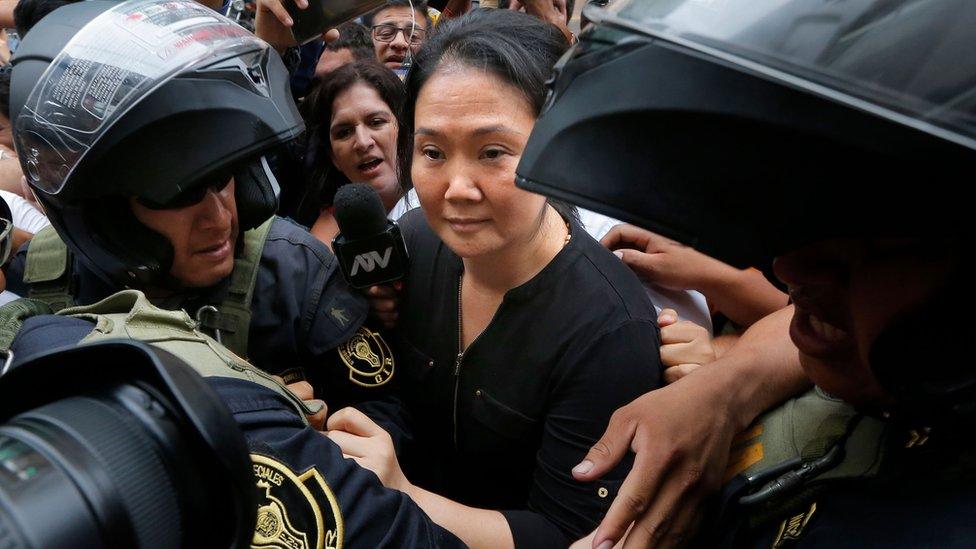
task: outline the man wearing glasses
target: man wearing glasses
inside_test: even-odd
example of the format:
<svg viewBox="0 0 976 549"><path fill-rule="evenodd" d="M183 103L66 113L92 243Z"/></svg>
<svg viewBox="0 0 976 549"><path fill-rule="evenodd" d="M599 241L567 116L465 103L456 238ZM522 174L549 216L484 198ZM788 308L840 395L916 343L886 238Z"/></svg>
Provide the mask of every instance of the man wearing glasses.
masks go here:
<svg viewBox="0 0 976 549"><path fill-rule="evenodd" d="M413 2L413 9L407 0L388 0L386 4L367 18L366 23L370 27L374 50L378 59L389 68L393 70L400 69L407 57L417 53L425 40L431 23L428 17L426 1L420 0Z"/></svg>

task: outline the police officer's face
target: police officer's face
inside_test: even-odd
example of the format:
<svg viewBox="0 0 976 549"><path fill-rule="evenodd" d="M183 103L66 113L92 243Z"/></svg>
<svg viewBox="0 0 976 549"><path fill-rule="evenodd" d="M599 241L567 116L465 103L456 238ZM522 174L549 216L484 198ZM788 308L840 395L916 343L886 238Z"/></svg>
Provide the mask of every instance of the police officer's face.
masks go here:
<svg viewBox="0 0 976 549"><path fill-rule="evenodd" d="M800 350L801 363L811 379L828 392L856 404L866 403L884 405L891 398L880 386L870 368L869 352L878 335L896 319L913 311L927 300L945 282L951 267L950 255L916 240L895 240L873 241L845 239L822 242L778 258L774 267L777 276L789 286L795 307L795 313L790 329L791 338Z"/></svg>
<svg viewBox="0 0 976 549"><path fill-rule="evenodd" d="M416 103L414 144L411 175L428 221L444 242L461 257L483 256L527 243L539 234L546 205L545 197L515 187L515 170L536 118L530 102L518 90L499 78L482 70L462 67L453 67L433 74L421 90Z"/></svg>
<svg viewBox="0 0 976 549"><path fill-rule="evenodd" d="M230 274L234 265L234 250L238 234L237 210L234 191L235 184L232 178L229 183L221 189L210 188L198 203L175 209L150 209L135 200L131 200L132 209L138 220L151 229L167 238L173 246L174 256L170 274L185 286L202 288L212 286Z"/></svg>
<svg viewBox="0 0 976 549"><path fill-rule="evenodd" d="M395 168L397 162L396 145L398 128L396 120L390 108L383 100L375 89L366 83L358 82L335 97L332 107L332 117L330 124L331 158L334 164L350 181L369 183L380 196L389 212L401 195Z"/></svg>

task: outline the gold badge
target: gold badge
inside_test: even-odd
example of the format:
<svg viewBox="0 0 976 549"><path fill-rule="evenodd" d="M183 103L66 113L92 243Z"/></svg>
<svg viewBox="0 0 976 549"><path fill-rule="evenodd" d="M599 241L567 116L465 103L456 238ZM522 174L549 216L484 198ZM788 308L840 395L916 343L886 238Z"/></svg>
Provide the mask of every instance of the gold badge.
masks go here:
<svg viewBox="0 0 976 549"><path fill-rule="evenodd" d="M394 362L391 350L378 332L374 332L365 327L360 327L358 331L347 341L338 347L339 356L350 371L350 380L359 385L367 387L376 387L385 384L392 378L394 371Z"/></svg>
<svg viewBox="0 0 976 549"><path fill-rule="evenodd" d="M343 545L343 522L337 500L321 475L313 467L300 475L295 475L286 465L264 455L251 454L258 496L257 520L251 547L263 549L341 549Z"/></svg>
<svg viewBox="0 0 976 549"><path fill-rule="evenodd" d="M798 514L788 519L784 520L780 526L778 533L772 545L772 549L777 549L783 547L789 543L798 540L813 516L817 508L817 504L814 502L807 511Z"/></svg>

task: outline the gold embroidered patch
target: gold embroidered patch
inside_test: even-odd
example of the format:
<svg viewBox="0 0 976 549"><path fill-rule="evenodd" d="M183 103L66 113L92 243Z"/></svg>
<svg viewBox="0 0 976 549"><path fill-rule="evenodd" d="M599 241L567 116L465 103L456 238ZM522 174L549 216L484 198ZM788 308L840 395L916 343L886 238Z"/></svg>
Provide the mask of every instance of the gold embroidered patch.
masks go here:
<svg viewBox="0 0 976 549"><path fill-rule="evenodd" d="M389 347L378 332L372 331L364 326L360 328L350 339L338 347L339 356L350 371L349 379L359 385L367 387L376 387L387 383L393 376L395 367L392 353Z"/></svg>
<svg viewBox="0 0 976 549"><path fill-rule="evenodd" d="M298 476L286 465L272 458L258 454L251 454L252 464L258 496L257 520L251 546L262 549L341 549L343 545L343 522L337 500L321 475L313 467Z"/></svg>
<svg viewBox="0 0 976 549"><path fill-rule="evenodd" d="M817 508L817 505L815 501L807 511L798 514L788 519L784 520L780 526L778 533L772 545L772 549L777 549L784 546L788 543L799 539L808 523L809 523Z"/></svg>

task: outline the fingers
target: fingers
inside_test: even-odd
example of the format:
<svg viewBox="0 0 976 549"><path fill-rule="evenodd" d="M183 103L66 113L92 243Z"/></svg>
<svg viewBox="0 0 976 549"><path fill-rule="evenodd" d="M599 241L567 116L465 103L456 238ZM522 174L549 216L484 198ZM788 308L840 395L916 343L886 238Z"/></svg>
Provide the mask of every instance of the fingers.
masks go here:
<svg viewBox="0 0 976 549"><path fill-rule="evenodd" d="M666 383L669 384L673 383L691 373L703 365L699 364L685 363L687 364L679 364L666 368L663 373L664 378Z"/></svg>
<svg viewBox="0 0 976 549"><path fill-rule="evenodd" d="M618 224L612 228L601 240L601 244L612 251L628 244L641 249L647 249L652 240L655 235L649 231L627 224Z"/></svg>
<svg viewBox="0 0 976 549"><path fill-rule="evenodd" d="M658 318L658 324L660 328L672 325L678 321L678 317L677 312L673 309L669 308L665 308L659 313Z"/></svg>
<svg viewBox="0 0 976 549"><path fill-rule="evenodd" d="M368 288L367 295L372 298L381 298L392 299L397 297L397 292L392 286L386 285L375 285Z"/></svg>
<svg viewBox="0 0 976 549"><path fill-rule="evenodd" d="M333 28L334 29L330 29L322 35L322 39L327 43L335 42L340 39L340 34L338 30Z"/></svg>
<svg viewBox="0 0 976 549"><path fill-rule="evenodd" d="M626 406L614 412L604 434L591 448L584 458L572 471L573 476L579 481L590 481L600 477L615 466L629 450L636 423L630 416Z"/></svg>
<svg viewBox="0 0 976 549"><path fill-rule="evenodd" d="M620 248L612 252L633 271L637 276L643 280L651 282L657 282L660 277L662 269L661 263L665 254L653 253L646 253L641 251L628 248Z"/></svg>
<svg viewBox="0 0 976 549"><path fill-rule="evenodd" d="M624 481L610 508L598 528L594 537L593 547L602 549L615 543L623 537L632 523L647 512L651 503L655 499L663 477L654 472L664 470L651 455L652 450L646 449L636 454L634 465Z"/></svg>
<svg viewBox="0 0 976 549"><path fill-rule="evenodd" d="M291 27L293 24L293 20L280 0L258 0L259 9L262 8L270 12L286 27ZM297 0L296 5L301 8L307 7L307 0Z"/></svg>
<svg viewBox="0 0 976 549"><path fill-rule="evenodd" d="M314 400L314 392L311 384L306 381L299 381L294 383L288 384L286 386L290 391L302 400ZM275 376L280 382L283 382L282 378Z"/></svg>
<svg viewBox="0 0 976 549"><path fill-rule="evenodd" d="M703 327L690 321L685 320L666 326L662 326L661 333L661 343L665 345L675 343L684 343L693 341L697 339L710 339L709 331ZM669 310L667 310L661 312L663 316Z"/></svg>
<svg viewBox="0 0 976 549"><path fill-rule="evenodd" d="M596 533L595 529L587 536L576 541L570 545L569 549L587 549L592 546L592 542Z"/></svg>
<svg viewBox="0 0 976 549"><path fill-rule="evenodd" d="M320 406L319 410L314 414L307 416L309 423L315 430L320 431L324 430L328 411L326 403L321 400L315 399L310 402Z"/></svg>
<svg viewBox="0 0 976 549"><path fill-rule="evenodd" d="M355 458L364 458L370 455L370 450L375 447L370 443L368 438L359 436L340 430L330 430L325 433L327 437L338 445L345 456Z"/></svg>
<svg viewBox="0 0 976 549"><path fill-rule="evenodd" d="M389 436L383 428L378 425L362 412L352 407L347 407L336 412L328 419L328 427L329 431L337 430L342 431L363 437L384 436Z"/></svg>
<svg viewBox="0 0 976 549"><path fill-rule="evenodd" d="M399 294L396 288L386 285L371 286L366 292L369 300L372 314L380 320L386 328L391 329L396 326L398 316Z"/></svg>
<svg viewBox="0 0 976 549"><path fill-rule="evenodd" d="M663 483L660 491L647 511L640 516L628 534L624 545L625 549L652 547L674 547L680 545L690 533L692 520L696 515L695 511L698 501L691 496L700 491L701 471L690 469L669 476Z"/></svg>

